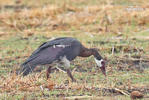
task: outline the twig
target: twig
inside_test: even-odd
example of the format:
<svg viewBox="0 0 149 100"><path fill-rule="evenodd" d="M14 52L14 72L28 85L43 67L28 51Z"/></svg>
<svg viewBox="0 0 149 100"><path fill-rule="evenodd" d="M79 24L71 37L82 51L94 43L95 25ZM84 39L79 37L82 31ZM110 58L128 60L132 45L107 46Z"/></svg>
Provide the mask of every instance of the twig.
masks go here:
<svg viewBox="0 0 149 100"><path fill-rule="evenodd" d="M44 71L40 73L37 77L37 78L41 77L42 74L46 72Z"/></svg>
<svg viewBox="0 0 149 100"><path fill-rule="evenodd" d="M133 61L142 61L149 62L149 60L145 59L140 58L142 59L132 58L119 57L119 59L124 60L124 59L130 61L130 60Z"/></svg>
<svg viewBox="0 0 149 100"><path fill-rule="evenodd" d="M44 95L45 97L43 86L41 85L40 87L42 95Z"/></svg>
<svg viewBox="0 0 149 100"><path fill-rule="evenodd" d="M127 93L117 88L114 88L115 91L117 91L126 96L129 96L129 93Z"/></svg>
<svg viewBox="0 0 149 100"><path fill-rule="evenodd" d="M77 68L75 67L72 71L72 75L76 70Z"/></svg>
<svg viewBox="0 0 149 100"><path fill-rule="evenodd" d="M114 52L115 49L113 45L112 50L112 54L113 56Z"/></svg>
<svg viewBox="0 0 149 100"><path fill-rule="evenodd" d="M58 70L64 72L62 73L66 73L66 71L65 71L60 68L56 66L56 67Z"/></svg>
<svg viewBox="0 0 149 100"><path fill-rule="evenodd" d="M89 98L93 98L93 96L89 96L85 95L83 96L75 96L65 97L65 99L82 99Z"/></svg>

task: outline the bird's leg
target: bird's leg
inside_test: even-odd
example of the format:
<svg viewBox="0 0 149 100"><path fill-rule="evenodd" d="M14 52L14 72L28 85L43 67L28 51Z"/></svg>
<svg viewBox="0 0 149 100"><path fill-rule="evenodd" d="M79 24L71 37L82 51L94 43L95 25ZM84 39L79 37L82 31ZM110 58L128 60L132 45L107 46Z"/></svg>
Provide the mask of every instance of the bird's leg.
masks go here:
<svg viewBox="0 0 149 100"><path fill-rule="evenodd" d="M76 81L73 77L71 73L70 69L67 69L67 73L70 78L71 78L72 82L76 82Z"/></svg>
<svg viewBox="0 0 149 100"><path fill-rule="evenodd" d="M68 76L71 78L72 82L76 82L76 81L73 77L69 68L70 68L70 61L65 57L67 56L64 56L61 61L65 64L64 65L66 68Z"/></svg>
<svg viewBox="0 0 149 100"><path fill-rule="evenodd" d="M51 67L53 66L49 66L47 70L46 76L48 81L49 75L50 72L51 74Z"/></svg>

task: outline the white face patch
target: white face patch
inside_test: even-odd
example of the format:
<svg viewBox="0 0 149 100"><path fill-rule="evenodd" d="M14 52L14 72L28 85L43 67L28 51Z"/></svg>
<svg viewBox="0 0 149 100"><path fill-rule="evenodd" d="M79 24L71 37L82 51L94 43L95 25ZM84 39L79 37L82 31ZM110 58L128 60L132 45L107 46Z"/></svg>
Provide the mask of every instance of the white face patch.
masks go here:
<svg viewBox="0 0 149 100"><path fill-rule="evenodd" d="M98 61L95 57L95 61L99 67L102 67L102 63L104 60L103 59L99 60Z"/></svg>

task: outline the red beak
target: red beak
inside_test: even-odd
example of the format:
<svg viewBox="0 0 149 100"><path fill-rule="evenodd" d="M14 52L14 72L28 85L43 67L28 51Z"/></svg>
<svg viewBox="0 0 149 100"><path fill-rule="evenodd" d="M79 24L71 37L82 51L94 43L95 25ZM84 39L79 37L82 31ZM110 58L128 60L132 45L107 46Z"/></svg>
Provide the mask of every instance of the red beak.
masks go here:
<svg viewBox="0 0 149 100"><path fill-rule="evenodd" d="M100 68L101 70L104 75L106 76L106 69L104 65L101 67Z"/></svg>

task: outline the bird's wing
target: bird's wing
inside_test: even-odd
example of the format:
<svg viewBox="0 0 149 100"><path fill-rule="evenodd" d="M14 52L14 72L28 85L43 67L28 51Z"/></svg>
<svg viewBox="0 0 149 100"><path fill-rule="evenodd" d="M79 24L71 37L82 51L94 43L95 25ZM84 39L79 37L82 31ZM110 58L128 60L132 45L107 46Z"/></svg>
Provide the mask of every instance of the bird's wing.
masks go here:
<svg viewBox="0 0 149 100"><path fill-rule="evenodd" d="M70 44L72 40L73 39L68 38L68 39L64 37L65 38L58 38L51 41L45 42L38 47L39 48L35 50L32 54L22 65L26 64L32 60L38 57L38 56L46 54L46 53L43 52L48 52L50 55L47 56L49 56L52 54L54 54L52 53L57 51L57 53L59 52L57 50L62 49L65 49L61 47L57 48L59 47L55 48L52 47L55 45L72 45ZM55 49L56 49L57 49L56 51L51 51Z"/></svg>
<svg viewBox="0 0 149 100"><path fill-rule="evenodd" d="M45 42L38 47L38 49L34 51L30 57L33 57L34 55L35 54L41 51L41 50L54 45L72 45L70 44L71 42L71 41L75 40L73 38L63 37L61 38L57 38L53 40L46 42ZM68 43L68 41L69 41L69 42Z"/></svg>
<svg viewBox="0 0 149 100"><path fill-rule="evenodd" d="M39 46L39 49L42 49L48 47L52 45L71 45L71 42L77 39L72 38L68 37L70 38L66 37L61 37L63 38L57 38L53 40L46 42Z"/></svg>
<svg viewBox="0 0 149 100"><path fill-rule="evenodd" d="M56 60L58 60L57 55L62 51L63 51L64 48L60 47L55 47L52 46L48 47L39 51L39 52L34 54L27 59L21 66L19 73L22 73L23 71L23 75L26 75L30 73L28 72L30 72L38 65L42 65L49 64Z"/></svg>
<svg viewBox="0 0 149 100"><path fill-rule="evenodd" d="M38 65L39 64L40 65L49 64L53 62L55 60L57 60L57 56L59 53L60 52L64 49L61 47L55 47L51 46L49 47L48 47L39 51L38 53L34 54L34 57L33 54L31 58L28 59L30 59L29 62L30 63L35 64L33 65Z"/></svg>
<svg viewBox="0 0 149 100"><path fill-rule="evenodd" d="M29 58L31 60L29 60L32 64L36 65L40 64L39 65L49 64L56 60L60 60L62 56L63 58L65 55L67 59L71 61L72 60L77 56L78 56L80 52L80 48L79 46L75 46L73 43L69 45L56 45L50 46L40 50L38 53L36 53Z"/></svg>

